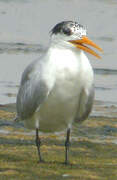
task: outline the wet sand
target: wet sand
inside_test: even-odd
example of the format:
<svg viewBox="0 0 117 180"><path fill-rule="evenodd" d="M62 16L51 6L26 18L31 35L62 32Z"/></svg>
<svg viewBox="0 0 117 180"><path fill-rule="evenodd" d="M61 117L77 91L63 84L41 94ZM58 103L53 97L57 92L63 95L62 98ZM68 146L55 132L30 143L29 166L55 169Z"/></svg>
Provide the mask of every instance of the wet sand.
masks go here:
<svg viewBox="0 0 117 180"><path fill-rule="evenodd" d="M73 0L68 1L64 0L63 1L53 0L45 1L23 0L19 1L7 0L8 1L0 0L0 73L0 180L15 179L13 180L34 179L66 179L97 180L117 180L117 152L116 154L117 147L117 85L116 81L117 77L117 60L116 46L117 42L116 33L117 25L116 21L117 11L117 2L114 0L101 0L87 0L83 1ZM88 35L91 39L102 47L104 51L101 62L88 55L95 72L95 91L96 93L94 107L89 119L84 122L80 125L78 123L74 123L71 137L70 160L70 165L66 167L63 163L64 159L64 145L65 133L59 134L41 134L42 142L42 150L44 158L47 162L38 164L38 158L36 150L34 136L35 132L24 128L21 123L14 123L13 119L16 113L15 107L16 97L22 72L28 64L38 57L48 44L49 40L49 32L53 25L63 20L75 20L87 26L88 31Z"/></svg>
<svg viewBox="0 0 117 180"><path fill-rule="evenodd" d="M53 134L45 134L41 133L42 145L42 153L46 163L38 164L38 157L35 144L35 132L27 129L23 127L21 123L14 123L15 111L15 104L7 105L1 105L0 108L0 180L19 179L72 179L95 180L109 179L113 180L117 178L116 168L117 162L117 155L116 151L117 147L117 118L115 117L93 116L89 117L86 121L79 125L80 124L74 122L71 136L70 159L70 163L67 167L63 164L64 160L64 149L65 133ZM114 110L114 107L111 108Z"/></svg>

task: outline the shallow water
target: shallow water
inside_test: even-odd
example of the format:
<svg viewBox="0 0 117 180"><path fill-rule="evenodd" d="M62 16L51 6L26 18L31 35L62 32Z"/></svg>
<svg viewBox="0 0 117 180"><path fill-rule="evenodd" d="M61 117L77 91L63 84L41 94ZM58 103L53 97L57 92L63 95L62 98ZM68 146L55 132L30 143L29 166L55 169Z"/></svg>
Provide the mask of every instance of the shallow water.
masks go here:
<svg viewBox="0 0 117 180"><path fill-rule="evenodd" d="M117 81L116 83L117 75L117 55L116 50L117 42L116 33L117 25L116 21L117 17L117 1L113 0L87 0L83 1L77 0L72 0L68 1L64 0L59 1L55 0L42 1L29 0L31 1L25 0L18 1L14 0L5 0L7 1L0 0L0 55L0 104L15 103L19 84L22 72L27 65L32 61L38 57L43 48L43 46L47 46L49 39L49 32L52 27L57 23L64 20L74 20L79 21L87 26L88 32L88 36L103 48L104 52L102 56L102 60L98 60L95 58L89 55L88 56L91 60L95 73L95 100L99 102L97 106L107 106L111 107L112 105L117 106L117 97L116 93L117 89ZM111 113L111 108L109 110Z"/></svg>

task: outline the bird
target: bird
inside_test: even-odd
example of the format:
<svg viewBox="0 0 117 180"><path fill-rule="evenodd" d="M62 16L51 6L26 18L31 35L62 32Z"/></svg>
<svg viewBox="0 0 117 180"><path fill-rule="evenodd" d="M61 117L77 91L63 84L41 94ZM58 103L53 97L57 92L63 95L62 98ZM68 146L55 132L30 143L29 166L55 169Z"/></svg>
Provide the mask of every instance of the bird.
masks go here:
<svg viewBox="0 0 117 180"><path fill-rule="evenodd" d="M46 51L42 53L40 57L27 66L22 75L21 81L19 89L17 96L16 104L17 112L17 119L23 120L25 126L30 129L35 129L36 133L35 132L36 138L35 138L38 154L39 162L43 162L41 151L41 146L40 131L45 132L55 132L66 131L65 148L65 158L64 162L66 165L69 164L70 133L71 131L73 123L76 119L77 123L84 121L90 113L92 109L94 97L94 76L93 69L85 53L86 52L91 54L98 58L102 58L93 50L88 46L91 46L101 52L103 50L91 40L87 37L87 29L82 25L78 22L72 21L62 21L57 24L51 29L50 34L50 39L48 47Z"/></svg>

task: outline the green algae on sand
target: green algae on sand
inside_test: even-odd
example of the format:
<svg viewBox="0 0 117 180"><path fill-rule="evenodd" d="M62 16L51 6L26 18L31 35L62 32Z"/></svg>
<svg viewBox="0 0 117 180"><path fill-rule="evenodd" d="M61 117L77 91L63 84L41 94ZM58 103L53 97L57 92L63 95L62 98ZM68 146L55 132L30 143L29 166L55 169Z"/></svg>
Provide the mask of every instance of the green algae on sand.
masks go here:
<svg viewBox="0 0 117 180"><path fill-rule="evenodd" d="M71 139L71 145L69 154L70 156L70 163L67 167L63 164L64 160L64 133L56 135L56 134L41 134L42 141L42 145L41 149L45 162L46 163L38 163L38 157L35 144L35 138L34 134L27 130L23 128L17 128L14 126L12 126L13 120L15 113L3 110L0 116L0 120L8 121L12 122L10 126L1 125L0 130L3 130L5 132L0 131L0 180L7 180L11 179L13 180L17 179L21 180L38 179L56 179L66 179L97 180L102 180L106 179L117 180L117 167L116 169L117 161L117 146L116 142L117 130L117 119L103 118L90 118L79 126L76 122L73 126L73 129Z"/></svg>

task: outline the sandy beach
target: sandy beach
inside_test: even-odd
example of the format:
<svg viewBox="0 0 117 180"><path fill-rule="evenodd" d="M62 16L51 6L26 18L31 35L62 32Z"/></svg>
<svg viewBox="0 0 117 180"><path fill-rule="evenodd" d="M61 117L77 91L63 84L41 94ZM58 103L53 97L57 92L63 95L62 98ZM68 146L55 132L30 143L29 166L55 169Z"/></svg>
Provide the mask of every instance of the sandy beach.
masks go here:
<svg viewBox="0 0 117 180"><path fill-rule="evenodd" d="M19 179L68 179L99 180L108 178L112 180L117 178L116 170L117 158L116 150L117 148L117 118L113 117L99 116L93 116L80 125L78 123L74 123L71 137L70 158L70 165L66 166L63 164L64 158L64 148L65 132L58 134L41 134L42 144L42 151L45 161L45 163L38 164L38 157L35 144L35 132L24 128L21 123L14 123L15 111L15 104L11 104L7 105L1 105L0 108L0 180Z"/></svg>
<svg viewBox="0 0 117 180"><path fill-rule="evenodd" d="M117 40L116 36L117 32L117 1L113 0L101 0L84 0L86 1L74 0L66 1L50 0L46 1L24 0L17 1L13 0L0 0L0 180L35 180L47 180L60 180L64 179L71 180L79 179L84 180L117 180L117 114L117 54L116 52ZM90 38L103 49L102 60L97 60L93 58L93 56L88 55L94 70L95 78L95 98L92 112L87 120L80 125L76 122L74 123L71 137L70 158L70 165L66 166L63 164L64 158L64 147L65 133L45 134L41 133L42 143L42 151L45 161L45 163L38 164L38 157L35 144L35 132L27 129L23 127L22 123L16 122L16 124L13 120L16 114L16 110L15 106L16 98L22 73L27 65L34 60L39 57L41 52L45 50L49 42L49 32L56 23L63 21L64 20L71 20L79 22L87 26L88 36Z"/></svg>

